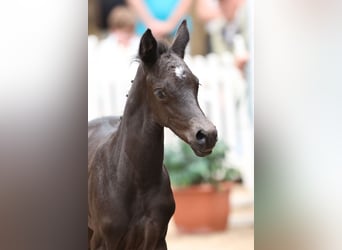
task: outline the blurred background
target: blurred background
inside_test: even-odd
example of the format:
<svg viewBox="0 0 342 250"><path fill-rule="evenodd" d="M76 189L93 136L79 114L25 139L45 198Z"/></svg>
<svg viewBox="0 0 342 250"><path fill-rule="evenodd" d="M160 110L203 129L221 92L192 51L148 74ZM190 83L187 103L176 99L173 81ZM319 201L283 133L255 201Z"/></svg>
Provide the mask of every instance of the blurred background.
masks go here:
<svg viewBox="0 0 342 250"><path fill-rule="evenodd" d="M166 160L177 202L176 221L172 218L167 238L169 250L196 249L254 249L254 166L253 83L252 70L253 66L252 15L252 0L171 0L167 1L141 0L88 0L88 120L107 115L122 116L128 91L139 63L134 60L137 54L140 38L148 26L156 38L171 42L178 26L183 19L187 19L190 32L190 42L186 51L185 61L193 72L200 80L199 103L204 112L217 127L219 136L219 145L210 159L194 159L177 137L167 129L165 130ZM211 198L203 203L192 201L192 205L181 205L176 191L195 186L209 185L223 197L223 203L217 203ZM218 228L199 223L198 228L182 226L177 217L182 207L189 211L199 210L199 217L203 217L206 209L212 214L219 214L216 207L221 207L226 210L227 215L221 218L209 217L209 221L221 220ZM217 185L232 183L227 190ZM213 203L214 208L206 208L207 203Z"/></svg>

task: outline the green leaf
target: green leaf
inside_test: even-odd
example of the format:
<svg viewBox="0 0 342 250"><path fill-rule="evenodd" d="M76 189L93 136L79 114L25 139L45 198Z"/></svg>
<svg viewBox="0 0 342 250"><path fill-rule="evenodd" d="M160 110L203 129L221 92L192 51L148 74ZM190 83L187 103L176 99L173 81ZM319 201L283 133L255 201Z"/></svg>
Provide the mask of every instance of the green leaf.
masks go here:
<svg viewBox="0 0 342 250"><path fill-rule="evenodd" d="M224 165L224 161L229 148L224 143L220 142L217 143L212 153L206 157L197 157L194 153L190 146L182 141L180 141L179 145L165 148L165 154L164 161L169 173L171 179L172 185L180 187L188 186L200 183L211 183L216 186L218 182L225 180L232 180L237 178L241 175L236 169L231 170Z"/></svg>

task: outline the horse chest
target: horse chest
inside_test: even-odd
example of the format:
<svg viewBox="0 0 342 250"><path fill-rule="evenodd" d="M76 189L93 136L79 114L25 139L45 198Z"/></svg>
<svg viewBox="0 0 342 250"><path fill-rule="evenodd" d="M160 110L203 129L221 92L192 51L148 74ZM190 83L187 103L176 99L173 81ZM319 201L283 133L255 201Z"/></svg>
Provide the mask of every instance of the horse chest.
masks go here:
<svg viewBox="0 0 342 250"><path fill-rule="evenodd" d="M130 218L128 223L124 227L120 227L124 230L120 233L123 235L119 244L122 249L155 249L159 244L163 244L167 230L168 222L174 211L175 206L171 190L169 194L165 193L159 193L159 189L158 191L151 191L143 195L137 195L130 208L132 212L127 211L127 217ZM162 195L166 195L163 198Z"/></svg>
<svg viewBox="0 0 342 250"><path fill-rule="evenodd" d="M154 190L145 195L140 195L136 196L135 203L135 211L137 217L146 218L153 221L154 220L161 222L167 222L172 215L174 211L175 207L175 203L173 197L172 191L167 189L165 190L161 187L156 187Z"/></svg>

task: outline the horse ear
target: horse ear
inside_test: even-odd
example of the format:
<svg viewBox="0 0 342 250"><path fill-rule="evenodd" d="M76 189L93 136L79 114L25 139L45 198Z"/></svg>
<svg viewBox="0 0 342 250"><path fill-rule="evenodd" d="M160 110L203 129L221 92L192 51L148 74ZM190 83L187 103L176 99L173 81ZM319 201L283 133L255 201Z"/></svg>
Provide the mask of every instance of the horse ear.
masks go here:
<svg viewBox="0 0 342 250"><path fill-rule="evenodd" d="M147 29L143 35L140 42L139 49L139 56L141 60L145 63L150 65L154 63L157 59L157 42L155 38L154 38L150 29Z"/></svg>
<svg viewBox="0 0 342 250"><path fill-rule="evenodd" d="M177 31L176 36L171 47L172 50L178 55L182 58L184 58L185 49L189 41L189 33L186 20L183 20L183 21Z"/></svg>

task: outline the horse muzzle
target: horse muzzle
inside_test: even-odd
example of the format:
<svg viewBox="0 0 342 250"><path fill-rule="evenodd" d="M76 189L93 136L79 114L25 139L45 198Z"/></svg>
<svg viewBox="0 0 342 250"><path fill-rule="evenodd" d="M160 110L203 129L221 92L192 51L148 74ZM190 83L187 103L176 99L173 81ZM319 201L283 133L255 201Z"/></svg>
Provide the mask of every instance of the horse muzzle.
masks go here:
<svg viewBox="0 0 342 250"><path fill-rule="evenodd" d="M190 141L190 145L196 155L202 157L210 154L217 141L217 131L215 127L213 126L212 128L208 129L200 129L196 132L195 137L195 139Z"/></svg>

